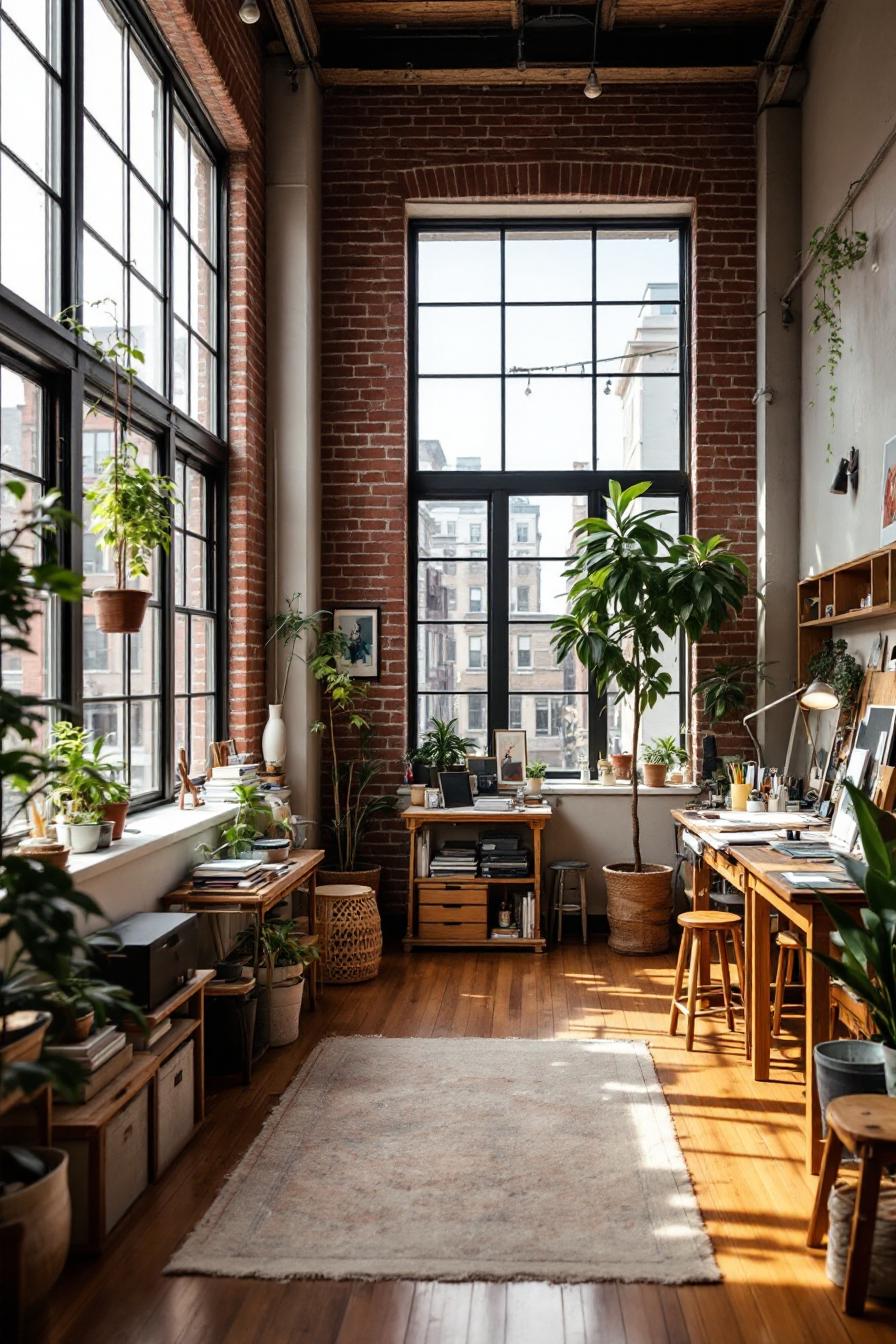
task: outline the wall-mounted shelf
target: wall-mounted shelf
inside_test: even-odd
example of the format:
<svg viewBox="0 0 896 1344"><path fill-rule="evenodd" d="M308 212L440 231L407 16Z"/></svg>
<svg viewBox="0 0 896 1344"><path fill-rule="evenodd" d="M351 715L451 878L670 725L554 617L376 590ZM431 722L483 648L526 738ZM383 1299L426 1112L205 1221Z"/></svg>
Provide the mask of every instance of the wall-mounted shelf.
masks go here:
<svg viewBox="0 0 896 1344"><path fill-rule="evenodd" d="M867 554L838 566L801 580L797 587L797 615L799 675L802 681L807 679L809 661L828 639L832 638L834 627L851 622L879 620L889 617L896 619L896 544ZM870 597L870 605L860 605Z"/></svg>

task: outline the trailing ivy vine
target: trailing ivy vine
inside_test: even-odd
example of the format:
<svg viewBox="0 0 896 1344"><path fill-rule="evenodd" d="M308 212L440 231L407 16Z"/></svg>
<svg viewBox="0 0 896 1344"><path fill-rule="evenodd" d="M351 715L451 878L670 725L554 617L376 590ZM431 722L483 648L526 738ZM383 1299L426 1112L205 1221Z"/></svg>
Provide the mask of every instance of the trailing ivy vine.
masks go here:
<svg viewBox="0 0 896 1344"><path fill-rule="evenodd" d="M869 238L863 230L845 234L819 227L814 232L809 244L810 255L817 266L816 284L812 330L817 333L827 332L826 357L818 368L818 375L826 371L829 381L829 409L831 436L835 425L837 392L836 372L843 353L840 279L843 273L851 270L865 256ZM832 456L832 448L830 440L826 446L828 459ZM817 352L824 353L824 346L820 341Z"/></svg>

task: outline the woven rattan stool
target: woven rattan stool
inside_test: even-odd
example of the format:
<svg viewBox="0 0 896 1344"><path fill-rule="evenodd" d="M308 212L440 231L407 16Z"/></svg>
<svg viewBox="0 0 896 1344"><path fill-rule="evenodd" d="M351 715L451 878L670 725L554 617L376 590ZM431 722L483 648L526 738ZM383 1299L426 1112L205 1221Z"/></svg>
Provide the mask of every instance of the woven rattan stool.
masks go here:
<svg viewBox="0 0 896 1344"><path fill-rule="evenodd" d="M675 976L669 1026L669 1034L675 1036L680 1013L686 1016L686 1050L692 1050L696 1017L724 1011L729 1031L734 1029L734 1010L731 995L727 942L727 934L731 932L740 986L744 983L740 917L723 911L701 910L685 912L678 916L678 922L683 930ZM718 951L721 979L721 986L699 984L700 961L704 944L708 946L714 937ZM719 995L722 999L721 1009L716 1006L698 1009L697 1000L706 1000ZM681 998L689 952L687 1000Z"/></svg>
<svg viewBox="0 0 896 1344"><path fill-rule="evenodd" d="M793 981L797 959L799 961L803 984L805 984L805 948L799 937L789 930L783 930L777 934L776 943L778 950L778 958L772 1014L772 1036L777 1038L780 1034L786 984Z"/></svg>
<svg viewBox="0 0 896 1344"><path fill-rule="evenodd" d="M379 913L373 891L367 887L347 884L317 886L315 895L317 932L320 938L321 977L325 983L354 983L375 977L379 972L382 947L382 933Z"/></svg>
<svg viewBox="0 0 896 1344"><path fill-rule="evenodd" d="M558 943L562 941L562 928L563 914L574 913L580 914L583 944L587 944L588 935L587 924L587 895L585 875L589 867L588 862L577 860L562 860L551 863L552 883L548 929L549 936L551 927L556 919L556 938ZM576 882L576 899L570 899L575 894L567 890L566 883L568 877Z"/></svg>
<svg viewBox="0 0 896 1344"><path fill-rule="evenodd" d="M877 1211L884 1169L896 1161L896 1097L859 1094L837 1097L827 1105L828 1132L807 1239L808 1247L819 1248L828 1229L829 1199L844 1148L860 1160L860 1168L844 1280L842 1306L847 1315L863 1314L871 1264Z"/></svg>

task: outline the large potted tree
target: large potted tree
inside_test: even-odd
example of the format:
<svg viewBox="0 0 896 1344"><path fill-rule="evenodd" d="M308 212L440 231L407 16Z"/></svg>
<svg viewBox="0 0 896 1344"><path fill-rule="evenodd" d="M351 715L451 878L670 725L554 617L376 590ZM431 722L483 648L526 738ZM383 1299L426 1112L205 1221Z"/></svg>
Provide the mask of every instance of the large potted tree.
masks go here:
<svg viewBox="0 0 896 1344"><path fill-rule="evenodd" d="M672 536L657 523L669 514L637 504L651 484L642 481L624 490L612 480L604 517L582 519L575 527L575 553L566 574L571 580L568 613L553 622L553 645L560 661L574 651L601 694L614 687L616 701L627 700L632 706L632 758L637 762L642 715L670 693L673 679L662 663L663 644L683 634L696 643L706 631L718 631L727 620L740 611L749 586L745 561L728 550L721 535L702 540L687 534ZM604 866L611 949L628 953L660 952L668 946L671 906L669 866L644 862L641 851L637 770L633 770L631 812L633 861Z"/></svg>
<svg viewBox="0 0 896 1344"><path fill-rule="evenodd" d="M112 1009L139 1014L123 991L104 982L92 962L93 945L81 932L85 920L103 916L94 900L75 890L66 871L35 856L4 851L0 857L0 1103L5 1110L49 1083L69 1101L82 1078L82 1068L52 1051L53 1022L64 1008L73 985L77 986L79 1007L87 1004L99 1022ZM55 1148L0 1147L0 1223L20 1222L24 1225L23 1266L25 1308L44 1298L65 1263L71 1234L66 1152ZM29 629L40 593L74 601L81 595L81 579L57 564L53 544L55 531L69 519L53 493L24 509L25 487L13 479L4 486L19 507L15 521L0 532L0 658L30 654ZM13 834L21 818L35 807L38 796L57 766L36 748L43 713L37 700L5 687L0 690L0 774L6 787L19 791L20 804L9 808L3 821Z"/></svg>

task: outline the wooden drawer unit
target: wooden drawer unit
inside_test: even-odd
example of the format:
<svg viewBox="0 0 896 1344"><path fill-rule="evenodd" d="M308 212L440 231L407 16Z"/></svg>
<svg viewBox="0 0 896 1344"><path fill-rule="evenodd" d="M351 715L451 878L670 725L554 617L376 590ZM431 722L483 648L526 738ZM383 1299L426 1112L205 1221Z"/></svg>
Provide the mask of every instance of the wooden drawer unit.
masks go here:
<svg viewBox="0 0 896 1344"><path fill-rule="evenodd" d="M422 919L424 907L460 904L470 907L480 907L485 911L488 901L488 884L483 882L463 881L428 881L418 885L418 899Z"/></svg>
<svg viewBox="0 0 896 1344"><path fill-rule="evenodd" d="M484 913L475 923L466 918L449 918L433 921L424 920L421 916L418 936L424 939L443 942L459 942L482 939L487 936L487 922Z"/></svg>
<svg viewBox="0 0 896 1344"><path fill-rule="evenodd" d="M418 890L418 913L419 937L433 940L448 942L480 939L487 937L488 899L488 886L484 883L445 880L420 883Z"/></svg>

